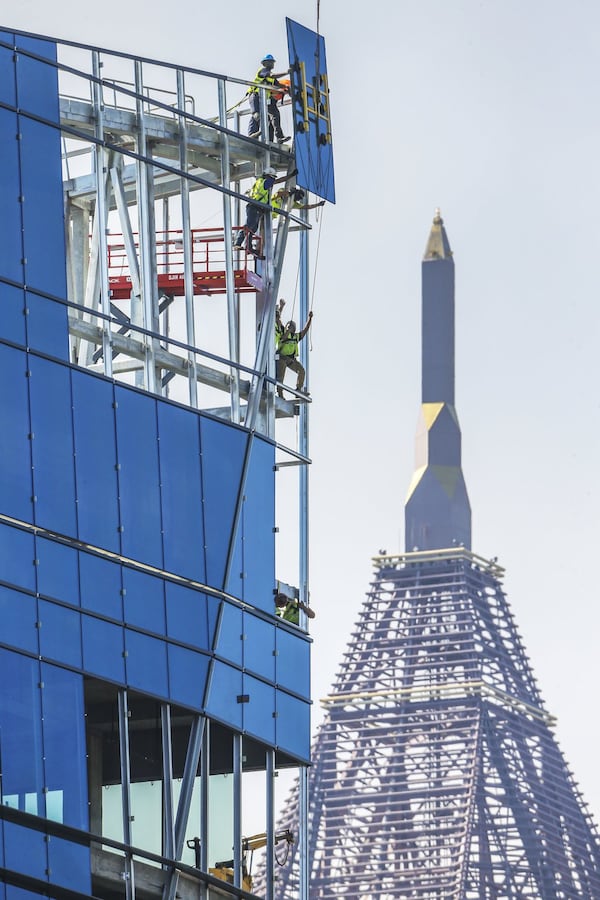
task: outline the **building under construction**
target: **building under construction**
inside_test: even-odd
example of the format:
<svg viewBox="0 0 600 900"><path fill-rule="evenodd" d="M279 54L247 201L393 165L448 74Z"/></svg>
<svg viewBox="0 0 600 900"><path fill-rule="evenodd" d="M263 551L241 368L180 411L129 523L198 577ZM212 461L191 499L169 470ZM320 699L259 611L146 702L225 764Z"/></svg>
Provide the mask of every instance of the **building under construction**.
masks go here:
<svg viewBox="0 0 600 900"><path fill-rule="evenodd" d="M0 881L2 897L111 898L253 897L250 851L263 844L268 850L263 897L272 898L275 845L293 841L301 856L299 897L307 898L306 776L310 739L307 537L307 479L310 394L275 380L275 304L285 265L299 271L298 322L309 313L309 199L335 200L325 47L322 37L288 20L289 77L278 110L291 141L270 140L274 122L268 81L238 78L8 30L0 31L0 124L2 196L0 282L0 600L2 604L0 722ZM298 770L302 796L295 834L274 832L275 774L282 768ZM249 188L262 177L263 192L251 208L262 228L244 232ZM265 175L271 172L289 188L274 215ZM275 505L282 490L299 522L278 522ZM294 623L274 615L277 594L297 615ZM243 830L250 784L256 834ZM254 91L252 136L244 96Z"/></svg>
<svg viewBox="0 0 600 900"><path fill-rule="evenodd" d="M597 900L600 896L600 845L597 832L555 739L553 718L544 705L503 589L503 568L471 551L471 511L461 467L461 438L454 398L454 261L442 220L436 213L422 264L422 403L417 436L416 468L405 505L406 553L375 557L375 577L359 614L330 695L324 699L325 717L314 744L310 775L309 838L311 900L342 897L357 900L510 900ZM296 897L299 866L280 870L276 898Z"/></svg>

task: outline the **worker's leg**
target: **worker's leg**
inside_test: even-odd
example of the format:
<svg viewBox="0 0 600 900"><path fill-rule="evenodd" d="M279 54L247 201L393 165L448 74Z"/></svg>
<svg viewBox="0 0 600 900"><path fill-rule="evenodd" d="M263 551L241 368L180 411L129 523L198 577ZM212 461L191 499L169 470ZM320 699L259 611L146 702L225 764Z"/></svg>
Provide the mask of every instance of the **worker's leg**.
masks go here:
<svg viewBox="0 0 600 900"><path fill-rule="evenodd" d="M249 102L251 113L248 129L248 136L257 137L260 132L260 103L259 92L257 91L249 94Z"/></svg>
<svg viewBox="0 0 600 900"><path fill-rule="evenodd" d="M269 124L269 140L272 141L274 137L280 144L289 139L284 137L284 134L281 126L280 111L275 100L271 99L268 106Z"/></svg>
<svg viewBox="0 0 600 900"><path fill-rule="evenodd" d="M305 379L305 369L302 365L297 358L292 358L288 363L288 367L297 374L297 379L296 390L301 390L303 387Z"/></svg>
<svg viewBox="0 0 600 900"><path fill-rule="evenodd" d="M287 365L287 357L278 357L276 360L276 378L277 382L283 383L285 378L285 374ZM283 392L282 388L278 386L277 391L278 396L283 397Z"/></svg>

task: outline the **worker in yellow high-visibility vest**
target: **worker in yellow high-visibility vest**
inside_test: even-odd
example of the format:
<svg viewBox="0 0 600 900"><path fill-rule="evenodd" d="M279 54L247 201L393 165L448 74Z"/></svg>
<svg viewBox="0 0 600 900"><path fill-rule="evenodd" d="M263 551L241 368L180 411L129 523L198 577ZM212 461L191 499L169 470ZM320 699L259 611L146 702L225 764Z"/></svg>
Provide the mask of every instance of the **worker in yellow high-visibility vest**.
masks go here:
<svg viewBox="0 0 600 900"><path fill-rule="evenodd" d="M252 237L257 232L265 211L262 207L255 204L253 200L263 204L270 204L273 184L284 182L298 175L296 168L292 173L277 178L276 170L269 165L263 171L262 175L257 178L248 192L249 200L246 209L246 224L237 234L234 244L234 249L241 249L246 237L246 251L250 253L254 252Z"/></svg>
<svg viewBox="0 0 600 900"><path fill-rule="evenodd" d="M261 61L261 66L258 70L253 84L247 91L251 112L250 122L248 129L248 137L260 138L260 103L262 98L266 99L269 128L269 141L276 139L279 145L289 141L290 137L284 135L281 125L280 114L277 104L277 97L282 96L288 89L288 85L283 84L278 81L279 75L273 73L275 58L270 54L266 54ZM270 85L279 90L260 90L258 85Z"/></svg>
<svg viewBox="0 0 600 900"><path fill-rule="evenodd" d="M311 310L304 328L300 332L296 332L296 323L292 320L288 321L279 337L276 362L276 378L277 382L283 383L287 368L291 369L297 376L296 391L302 391L305 379L305 369L298 359L299 342L305 337L311 325L313 314ZM278 385L277 390L278 396L283 397L283 387Z"/></svg>

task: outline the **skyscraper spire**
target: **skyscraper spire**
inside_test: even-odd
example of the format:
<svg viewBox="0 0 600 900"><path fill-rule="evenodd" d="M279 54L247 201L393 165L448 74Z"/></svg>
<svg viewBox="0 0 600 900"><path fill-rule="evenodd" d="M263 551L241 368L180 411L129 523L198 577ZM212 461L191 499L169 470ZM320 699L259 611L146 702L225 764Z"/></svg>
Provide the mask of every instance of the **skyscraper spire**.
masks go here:
<svg viewBox="0 0 600 900"><path fill-rule="evenodd" d="M422 401L416 440L416 465L405 505L405 546L407 551L440 549L458 546L471 547L471 511L461 466L461 434L454 403L454 261L439 209L435 213L422 264Z"/></svg>

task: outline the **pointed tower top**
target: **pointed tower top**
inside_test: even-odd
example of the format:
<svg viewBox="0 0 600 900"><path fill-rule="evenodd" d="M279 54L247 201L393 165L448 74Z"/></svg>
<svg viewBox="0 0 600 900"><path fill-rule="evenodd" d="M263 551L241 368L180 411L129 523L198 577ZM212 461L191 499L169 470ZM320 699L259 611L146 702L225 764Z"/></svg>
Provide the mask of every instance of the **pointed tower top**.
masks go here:
<svg viewBox="0 0 600 900"><path fill-rule="evenodd" d="M424 256L424 260L444 259L452 257L452 251L450 247L439 208L436 208L434 217Z"/></svg>

